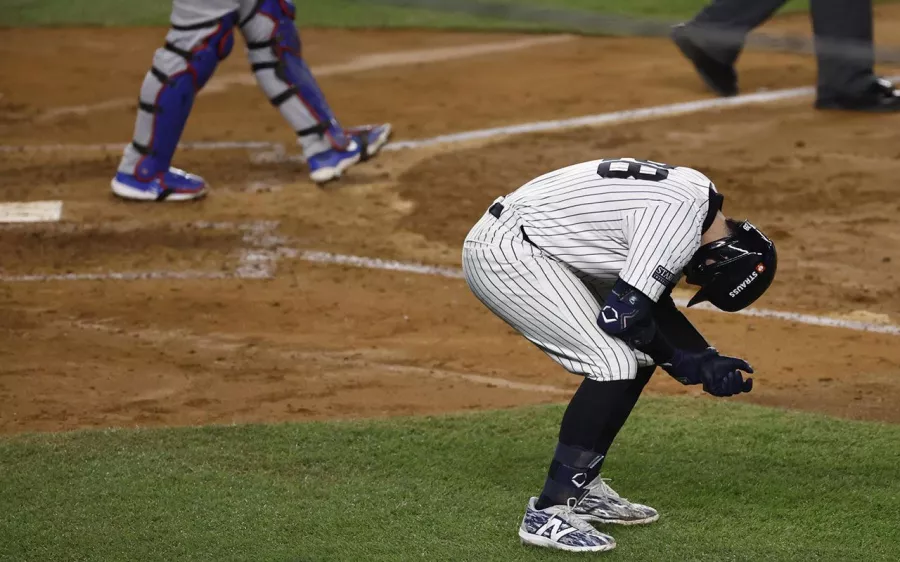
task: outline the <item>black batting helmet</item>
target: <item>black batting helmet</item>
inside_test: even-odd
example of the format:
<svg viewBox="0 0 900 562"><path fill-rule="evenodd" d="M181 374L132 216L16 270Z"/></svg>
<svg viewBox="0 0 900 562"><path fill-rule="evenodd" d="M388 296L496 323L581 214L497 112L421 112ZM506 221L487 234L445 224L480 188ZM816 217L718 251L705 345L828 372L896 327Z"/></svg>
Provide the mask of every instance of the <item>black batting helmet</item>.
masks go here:
<svg viewBox="0 0 900 562"><path fill-rule="evenodd" d="M776 272L777 256L774 244L754 226L748 222L739 222L728 219L727 223L731 233L728 237L710 243L700 247L684 271L688 283L701 286L699 290L690 301L688 306L707 301L721 310L732 312L744 309L758 299L772 283Z"/></svg>

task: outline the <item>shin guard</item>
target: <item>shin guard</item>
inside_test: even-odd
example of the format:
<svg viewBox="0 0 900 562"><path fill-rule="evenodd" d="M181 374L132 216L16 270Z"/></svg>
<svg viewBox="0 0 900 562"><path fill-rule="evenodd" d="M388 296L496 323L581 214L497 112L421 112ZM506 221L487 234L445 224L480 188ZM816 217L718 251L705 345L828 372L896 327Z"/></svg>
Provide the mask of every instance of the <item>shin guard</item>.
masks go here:
<svg viewBox="0 0 900 562"><path fill-rule="evenodd" d="M332 149L346 150L354 140L345 132L336 119L312 73L302 57L301 42L294 23L295 9L291 0L259 0L251 13L243 17L241 28L246 40L253 71L259 85L273 104L296 132L307 157Z"/></svg>
<svg viewBox="0 0 900 562"><path fill-rule="evenodd" d="M233 46L233 31L238 19L237 12L215 20L189 26L173 25L166 38L165 46L155 53L152 67L144 79L139 99L139 109L132 143L127 146L118 171L132 175L143 181L148 181L165 174L169 169L173 155L183 131L197 92L207 83L219 62L228 56Z"/></svg>

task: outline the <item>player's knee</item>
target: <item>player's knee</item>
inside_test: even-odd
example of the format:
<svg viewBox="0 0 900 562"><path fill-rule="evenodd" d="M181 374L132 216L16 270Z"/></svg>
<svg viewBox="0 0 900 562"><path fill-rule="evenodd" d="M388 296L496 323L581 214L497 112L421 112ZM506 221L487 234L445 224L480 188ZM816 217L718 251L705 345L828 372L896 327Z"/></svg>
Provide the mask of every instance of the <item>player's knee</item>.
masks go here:
<svg viewBox="0 0 900 562"><path fill-rule="evenodd" d="M227 57L234 48L234 29L238 21L237 13L232 13L206 24L182 27L173 26L167 35L164 47L158 50L154 58L154 67L157 77L173 79L185 73L190 76L196 90L200 90L212 76L219 62Z"/></svg>
<svg viewBox="0 0 900 562"><path fill-rule="evenodd" d="M300 38L294 23L295 14L293 4L285 0L263 0L252 13L246 16L241 23L242 32L246 38L251 66L260 84L272 100L285 89L285 85L297 85L303 78L296 73L297 66L302 66L301 44Z"/></svg>

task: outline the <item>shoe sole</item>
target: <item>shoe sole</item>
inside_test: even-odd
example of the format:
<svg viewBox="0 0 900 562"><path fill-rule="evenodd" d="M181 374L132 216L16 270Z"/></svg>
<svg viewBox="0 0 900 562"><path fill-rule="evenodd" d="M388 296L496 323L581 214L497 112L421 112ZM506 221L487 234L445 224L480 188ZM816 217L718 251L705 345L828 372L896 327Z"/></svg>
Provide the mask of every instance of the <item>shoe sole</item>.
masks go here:
<svg viewBox="0 0 900 562"><path fill-rule="evenodd" d="M321 185L340 178L344 171L360 161L360 154L357 154L352 157L344 160L334 167L322 168L311 173L310 178L316 183Z"/></svg>
<svg viewBox="0 0 900 562"><path fill-rule="evenodd" d="M841 105L837 103L831 102L819 103L817 102L814 107L818 110L825 111L837 111L863 113L879 114L884 113L893 113L900 112L900 106L879 105L873 106L861 106L857 107Z"/></svg>
<svg viewBox="0 0 900 562"><path fill-rule="evenodd" d="M615 542L605 545L601 545L590 547L580 547L567 545L556 542L544 537L525 532L520 528L518 532L521 541L524 545L540 547L561 550L571 552L603 552L613 550L616 546Z"/></svg>
<svg viewBox="0 0 900 562"><path fill-rule="evenodd" d="M610 524L626 526L639 525L644 525L652 523L659 519L659 514L647 518L635 520L611 519L607 519L580 513L578 513L578 516L587 521L592 523L605 524Z"/></svg>
<svg viewBox="0 0 900 562"><path fill-rule="evenodd" d="M361 155L356 155L355 157L344 161L336 167L319 169L310 174L310 178L316 183L321 185L340 178L347 169L361 161ZM383 133L376 138L374 142L368 145L367 150L367 160L374 158L387 143L392 132L392 128L390 124L386 124Z"/></svg>
<svg viewBox="0 0 900 562"><path fill-rule="evenodd" d="M131 187L114 179L111 182L111 187L113 194L120 198L135 201L170 202L180 202L194 200L205 197L207 192L206 188L196 193L172 193L164 199L159 199L156 194Z"/></svg>

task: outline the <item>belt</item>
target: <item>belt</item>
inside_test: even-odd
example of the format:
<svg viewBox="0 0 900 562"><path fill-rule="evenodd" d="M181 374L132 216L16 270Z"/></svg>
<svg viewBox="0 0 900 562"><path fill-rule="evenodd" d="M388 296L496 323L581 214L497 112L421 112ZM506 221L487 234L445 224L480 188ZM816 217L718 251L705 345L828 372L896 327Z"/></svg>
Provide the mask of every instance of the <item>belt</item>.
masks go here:
<svg viewBox="0 0 900 562"><path fill-rule="evenodd" d="M489 208L488 212L498 220L502 214L504 210L504 205L500 202L495 203ZM534 247L539 249L539 247L531 241L524 229L524 226L520 226L520 231L523 237L526 242Z"/></svg>

